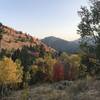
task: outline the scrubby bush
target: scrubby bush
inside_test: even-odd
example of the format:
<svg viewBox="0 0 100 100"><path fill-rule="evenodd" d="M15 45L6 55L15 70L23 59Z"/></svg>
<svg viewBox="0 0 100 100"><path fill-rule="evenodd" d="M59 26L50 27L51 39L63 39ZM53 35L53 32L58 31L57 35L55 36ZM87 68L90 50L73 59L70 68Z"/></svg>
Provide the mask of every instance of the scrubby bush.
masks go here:
<svg viewBox="0 0 100 100"><path fill-rule="evenodd" d="M30 84L32 84L36 82L36 77L35 76L38 70L38 66L36 65L32 65L30 71L30 78L31 76Z"/></svg>

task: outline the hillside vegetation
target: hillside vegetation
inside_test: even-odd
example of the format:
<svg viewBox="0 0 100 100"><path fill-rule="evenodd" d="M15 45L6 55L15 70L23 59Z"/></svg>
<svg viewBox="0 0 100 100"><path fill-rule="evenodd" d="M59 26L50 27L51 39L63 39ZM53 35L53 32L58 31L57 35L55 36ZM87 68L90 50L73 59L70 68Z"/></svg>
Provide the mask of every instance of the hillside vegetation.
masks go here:
<svg viewBox="0 0 100 100"><path fill-rule="evenodd" d="M80 46L80 52L75 53L61 52L55 50L41 42L40 40L36 39L29 35L16 31L1 24L0 25L0 99L3 100L100 100L100 12L100 1L98 0L90 0L90 4L89 7L81 7L80 11L78 13L81 20L78 26L78 35L79 33L81 37ZM92 42L88 40L92 38Z"/></svg>
<svg viewBox="0 0 100 100"><path fill-rule="evenodd" d="M0 24L0 29L4 31L3 32L1 42L2 46L1 44L1 48L10 50L14 49L18 49L19 47L19 49L23 47L24 46L29 46L27 47L33 46L37 46L35 45L42 46L44 47L46 51L49 51L53 49L49 47L42 42L37 38L33 37L30 35L26 33L20 32L22 31L17 31L12 28L6 26L1 23Z"/></svg>

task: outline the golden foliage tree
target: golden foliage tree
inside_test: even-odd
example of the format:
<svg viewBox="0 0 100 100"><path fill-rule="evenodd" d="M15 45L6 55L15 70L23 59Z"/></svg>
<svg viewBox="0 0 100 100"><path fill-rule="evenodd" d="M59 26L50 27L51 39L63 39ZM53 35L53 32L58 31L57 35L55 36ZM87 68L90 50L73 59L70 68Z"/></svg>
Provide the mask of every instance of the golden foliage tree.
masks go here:
<svg viewBox="0 0 100 100"><path fill-rule="evenodd" d="M22 67L20 67L20 64L18 60L15 62L13 62L11 58L4 57L0 62L0 84L6 84L19 83L22 81L22 76L23 74Z"/></svg>
<svg viewBox="0 0 100 100"><path fill-rule="evenodd" d="M55 63L57 62L55 58L54 60L51 56L46 56L44 57L45 63L45 73L49 73L48 74L49 79L51 79L53 74L53 68Z"/></svg>

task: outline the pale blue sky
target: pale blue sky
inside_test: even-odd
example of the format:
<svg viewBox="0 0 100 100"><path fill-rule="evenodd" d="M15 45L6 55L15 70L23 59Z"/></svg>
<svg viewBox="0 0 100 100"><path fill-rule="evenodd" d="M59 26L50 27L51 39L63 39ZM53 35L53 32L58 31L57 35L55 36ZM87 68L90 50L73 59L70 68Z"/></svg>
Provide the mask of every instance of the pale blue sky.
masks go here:
<svg viewBox="0 0 100 100"><path fill-rule="evenodd" d="M80 6L83 5L87 5L85 4L89 1L87 0L0 0L0 22L1 22L6 25L12 27L17 30L22 30L20 31L26 32L36 37L43 38L47 36L54 36L66 39L67 40L74 40L78 38L79 37L76 33L78 22L79 24L80 19L77 14L77 11L80 10Z"/></svg>

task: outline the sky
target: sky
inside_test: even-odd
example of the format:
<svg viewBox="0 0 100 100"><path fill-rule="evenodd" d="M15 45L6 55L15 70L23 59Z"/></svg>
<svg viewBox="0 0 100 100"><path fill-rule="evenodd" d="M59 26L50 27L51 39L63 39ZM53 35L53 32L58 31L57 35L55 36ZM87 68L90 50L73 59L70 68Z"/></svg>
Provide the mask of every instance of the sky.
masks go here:
<svg viewBox="0 0 100 100"><path fill-rule="evenodd" d="M24 32L32 35L32 36L40 38L40 39L49 36L55 36L66 40L73 41L71 40L75 40L80 37L79 36L77 33L77 27L80 21L80 19L77 13L80 9L81 5L85 6L88 2L88 0L0 0L0 22L19 31L23 31Z"/></svg>

